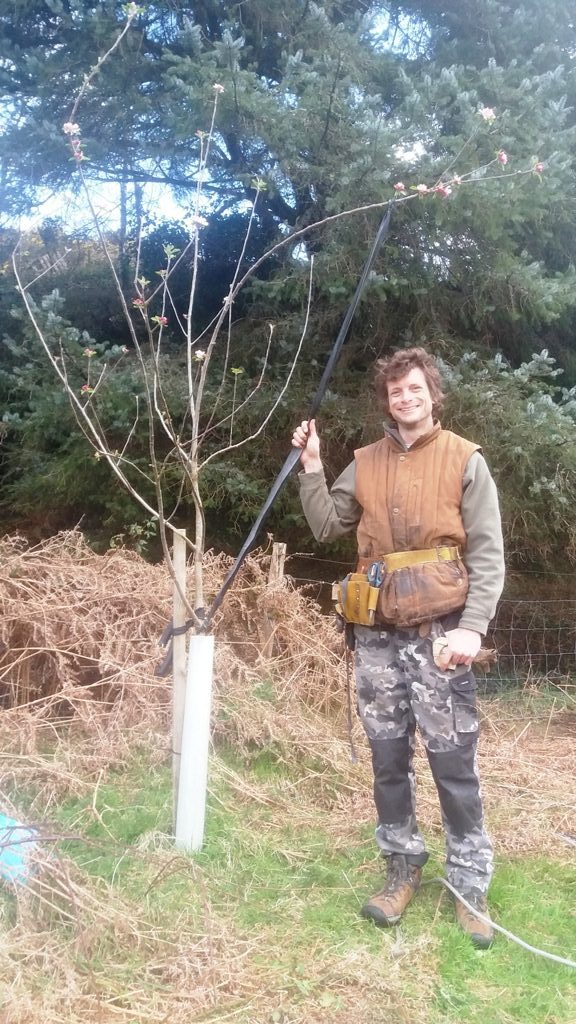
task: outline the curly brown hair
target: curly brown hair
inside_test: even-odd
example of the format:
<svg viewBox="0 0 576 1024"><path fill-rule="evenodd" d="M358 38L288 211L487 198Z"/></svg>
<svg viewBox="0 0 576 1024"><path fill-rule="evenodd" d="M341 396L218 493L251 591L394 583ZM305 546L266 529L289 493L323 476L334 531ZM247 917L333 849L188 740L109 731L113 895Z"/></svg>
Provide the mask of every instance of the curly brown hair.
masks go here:
<svg viewBox="0 0 576 1024"><path fill-rule="evenodd" d="M390 415L390 411L388 399L388 384L404 377L414 368L420 369L423 373L432 398L434 415L438 415L442 409L445 396L442 387L441 376L433 356L421 347L413 347L394 352L391 356L376 361L375 368L375 384L376 394L383 404L386 415Z"/></svg>

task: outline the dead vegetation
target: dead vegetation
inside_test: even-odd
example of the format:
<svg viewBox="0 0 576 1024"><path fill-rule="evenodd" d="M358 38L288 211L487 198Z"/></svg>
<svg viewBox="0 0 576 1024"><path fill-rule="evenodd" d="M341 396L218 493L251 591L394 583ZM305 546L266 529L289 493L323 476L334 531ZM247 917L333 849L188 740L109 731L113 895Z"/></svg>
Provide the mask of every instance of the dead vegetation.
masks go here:
<svg viewBox="0 0 576 1024"><path fill-rule="evenodd" d="M386 977L358 950L323 952L309 964L335 1002L329 1006L301 992L288 1014L290 980L274 960L274 929L240 929L221 906L214 906L202 866L174 851L169 835L148 835L134 848L149 892L178 876L200 897L195 913L185 906L168 921L144 899L119 894L117 887L81 871L54 840L53 809L66 796L83 798L89 820L98 820L98 791L110 770L129 762L135 748L144 749L149 767L169 761L169 682L153 675L163 652L157 641L170 615L171 584L164 570L125 550L96 556L75 532L30 548L19 538L5 538L0 549L1 643L0 682L4 710L0 718L1 811L22 818L22 794L26 794L25 820L43 831L41 862L33 883L0 900L0 1024L146 1022L238 1021L247 1024L347 1023L354 1018L371 1022L375 995L398 1021L425 1021L424 1003L411 1002L403 951L394 935L382 938L391 962ZM351 764L346 725L345 670L340 636L315 604L288 582L266 585L266 555L250 559L225 602L216 625L217 656L211 789L227 788L253 819L254 841L277 835L288 866L299 863L298 837L305 829L323 828L340 848L358 846L360 833L372 818L370 763L358 726L353 724L359 762ZM522 700L484 699L481 769L489 825L499 852L573 858L573 849L558 837L576 834L575 692L568 685L558 706L540 701L536 682ZM268 750L287 773L275 785L235 770L218 753L221 743L233 748L248 765L257 751ZM441 830L437 798L420 749L419 756L419 807L422 828L438 840ZM229 564L223 556L208 558L209 591L215 592ZM372 884L374 852L366 846L366 889ZM433 961L431 936L422 936L422 955ZM291 822L294 839L286 843L285 822ZM119 864L126 851L114 849Z"/></svg>

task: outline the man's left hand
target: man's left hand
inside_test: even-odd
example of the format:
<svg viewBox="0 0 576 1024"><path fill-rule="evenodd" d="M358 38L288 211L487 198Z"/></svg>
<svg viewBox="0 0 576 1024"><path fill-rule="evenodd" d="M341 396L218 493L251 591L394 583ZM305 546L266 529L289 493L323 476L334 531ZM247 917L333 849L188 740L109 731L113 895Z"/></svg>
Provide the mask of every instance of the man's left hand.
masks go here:
<svg viewBox="0 0 576 1024"><path fill-rule="evenodd" d="M469 629L459 627L455 629L447 631L445 635L448 645L442 653L447 668L451 666L461 665L461 664L470 666L481 647L482 638L480 633Z"/></svg>

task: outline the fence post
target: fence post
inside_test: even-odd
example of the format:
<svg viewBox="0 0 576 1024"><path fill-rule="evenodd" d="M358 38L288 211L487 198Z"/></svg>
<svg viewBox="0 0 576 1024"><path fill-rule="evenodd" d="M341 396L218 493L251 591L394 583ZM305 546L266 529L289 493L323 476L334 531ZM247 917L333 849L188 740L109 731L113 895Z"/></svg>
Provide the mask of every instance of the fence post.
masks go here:
<svg viewBox="0 0 576 1024"><path fill-rule="evenodd" d="M280 583L284 577L284 569L287 547L286 543L275 542L273 545L268 575L268 586L271 588ZM275 630L276 626L274 613L264 609L260 628L261 638L263 642L259 658L264 659L271 656L273 652Z"/></svg>
<svg viewBox="0 0 576 1024"><path fill-rule="evenodd" d="M270 584L284 578L284 569L287 547L286 543L275 542L273 545L271 558L268 577L268 583Z"/></svg>

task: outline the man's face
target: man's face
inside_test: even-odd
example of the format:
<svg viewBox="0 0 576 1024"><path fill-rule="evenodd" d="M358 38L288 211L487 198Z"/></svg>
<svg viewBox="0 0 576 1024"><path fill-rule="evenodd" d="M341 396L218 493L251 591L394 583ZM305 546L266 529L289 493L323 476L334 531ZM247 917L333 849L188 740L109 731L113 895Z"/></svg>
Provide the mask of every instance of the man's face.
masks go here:
<svg viewBox="0 0 576 1024"><path fill-rule="evenodd" d="M406 375L399 379L388 383L388 399L391 415L398 425L409 432L425 433L433 427L432 398L423 371L415 366Z"/></svg>

